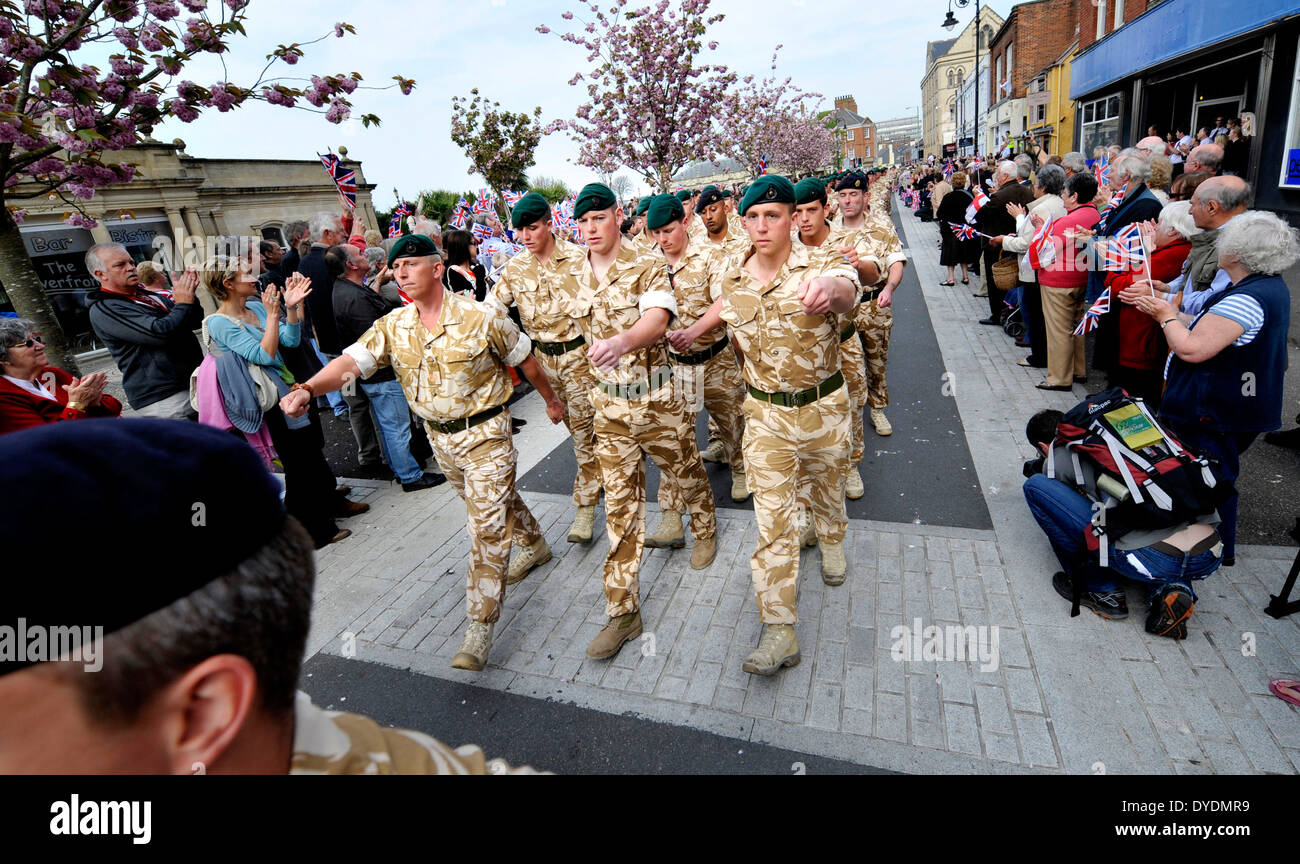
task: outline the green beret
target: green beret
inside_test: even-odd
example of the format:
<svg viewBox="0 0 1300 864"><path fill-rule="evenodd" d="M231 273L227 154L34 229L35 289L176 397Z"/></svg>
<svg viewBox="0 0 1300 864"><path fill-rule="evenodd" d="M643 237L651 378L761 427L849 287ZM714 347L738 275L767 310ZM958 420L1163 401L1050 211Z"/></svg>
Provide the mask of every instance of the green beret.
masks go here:
<svg viewBox="0 0 1300 864"><path fill-rule="evenodd" d="M679 220L685 218L685 212L681 202L675 196L667 194L653 196L646 212L646 229L651 230L656 230L663 227L673 220Z"/></svg>
<svg viewBox="0 0 1300 864"><path fill-rule="evenodd" d="M651 195L642 197L639 201L636 210L635 215L640 216L646 213L654 196Z"/></svg>
<svg viewBox="0 0 1300 864"><path fill-rule="evenodd" d="M721 195L723 199L731 199L733 196L733 192L729 189L722 191Z"/></svg>
<svg viewBox="0 0 1300 864"><path fill-rule="evenodd" d="M738 207L739 213L743 216L753 204L782 203L794 204L795 200L794 186L786 177L779 175L762 175L749 185Z"/></svg>
<svg viewBox="0 0 1300 864"><path fill-rule="evenodd" d="M693 193L688 190L682 190L675 194L677 199L680 203L685 203L692 197Z"/></svg>
<svg viewBox="0 0 1300 864"><path fill-rule="evenodd" d="M580 219L588 212L594 210L603 210L616 206L617 198L609 187L600 183L592 183L583 187L578 196L574 206L573 219Z"/></svg>
<svg viewBox="0 0 1300 864"><path fill-rule="evenodd" d="M521 228L538 221L551 218L551 209L545 198L536 192L528 192L515 206L511 212L511 221L514 228Z"/></svg>
<svg viewBox="0 0 1300 864"><path fill-rule="evenodd" d="M820 179L813 177L802 179L794 188L795 204L800 205L811 203L815 201L824 204L827 200L824 183Z"/></svg>
<svg viewBox="0 0 1300 864"><path fill-rule="evenodd" d="M392 266L398 258L436 256L441 255L431 238L421 234L408 234L399 239L391 248L388 258L388 266Z"/></svg>
<svg viewBox="0 0 1300 864"><path fill-rule="evenodd" d="M716 187L711 186L704 189L696 206L696 211L701 211L710 206L723 200L723 195Z"/></svg>
<svg viewBox="0 0 1300 864"><path fill-rule="evenodd" d="M840 180L836 187L836 192L851 189L864 190L867 188L869 181L865 175L855 172L850 172L844 178Z"/></svg>

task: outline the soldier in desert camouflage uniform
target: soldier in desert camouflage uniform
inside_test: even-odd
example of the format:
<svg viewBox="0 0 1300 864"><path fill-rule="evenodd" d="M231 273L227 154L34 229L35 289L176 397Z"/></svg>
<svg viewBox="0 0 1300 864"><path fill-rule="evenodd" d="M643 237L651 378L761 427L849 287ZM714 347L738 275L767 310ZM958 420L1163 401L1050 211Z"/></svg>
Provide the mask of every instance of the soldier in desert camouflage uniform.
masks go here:
<svg viewBox="0 0 1300 864"><path fill-rule="evenodd" d="M745 672L768 675L800 661L796 632L799 541L795 517L798 479L802 473L810 479L813 515L821 547L823 578L838 584L847 576L842 543L847 525L844 503L844 464L849 452L850 406L840 366L840 335L859 293L856 271L837 252L790 243L795 190L786 178L766 174L751 184L740 206L753 246L741 259L736 259L712 285L729 333L742 353L749 396L742 407L745 418L744 451L760 537L750 563L763 632L759 647L744 661Z"/></svg>
<svg viewBox="0 0 1300 864"><path fill-rule="evenodd" d="M545 373L530 354L531 344L502 309L443 291L441 280L443 266L433 241L419 234L401 238L389 253L389 265L412 304L384 316L342 354L281 402L287 414L304 414L311 397L339 389L346 381L368 377L381 366L392 366L413 411L424 420L437 462L466 504L471 547L466 587L469 627L452 667L477 671L483 669L505 594L505 585L523 579L531 568L551 559L551 551L534 517L515 490L516 451L511 436L511 422L505 405L514 390L506 366L519 367L546 402L548 417L557 424L564 418L565 406L553 391ZM523 548L510 562L511 538Z"/></svg>
<svg viewBox="0 0 1300 864"><path fill-rule="evenodd" d="M576 511L568 536L569 542L589 542L593 535L595 506L601 493L600 466L595 454L594 411L589 396L595 382L584 354L586 343L578 327L568 314L585 258L584 249L554 234L550 206L539 194L528 192L511 211L512 224L527 250L510 259L490 295L504 310L517 305L524 330L533 341L535 358L568 408L565 422L571 434L578 468L572 495Z"/></svg>
<svg viewBox="0 0 1300 864"><path fill-rule="evenodd" d="M609 550L604 566L607 624L587 648L587 656L598 659L614 656L625 642L640 635L642 628L638 576L645 536L645 455L649 455L670 479L664 485L676 499L668 502L673 510L689 513L695 542L690 565L700 570L710 565L716 553L716 523L712 495L696 445L693 415L675 389L664 335L677 306L661 256L640 254L621 245L620 215L614 194L603 183L584 186L573 209L588 250L571 314L578 323L590 347L587 353L598 385L591 395L596 412L597 453L604 478Z"/></svg>
<svg viewBox="0 0 1300 864"><path fill-rule="evenodd" d="M872 284L879 279L879 262L872 254L862 233L839 228L832 230L826 219L824 187L818 178L807 178L795 186L796 203L795 220L799 230L799 242L807 246L827 249L842 255L856 270L860 284ZM841 368L845 376L851 403L851 452L846 468L846 496L856 501L865 494L860 468L865 449L864 440L863 410L867 402L867 377L865 356L862 343L857 337L856 323L852 315L840 334Z"/></svg>

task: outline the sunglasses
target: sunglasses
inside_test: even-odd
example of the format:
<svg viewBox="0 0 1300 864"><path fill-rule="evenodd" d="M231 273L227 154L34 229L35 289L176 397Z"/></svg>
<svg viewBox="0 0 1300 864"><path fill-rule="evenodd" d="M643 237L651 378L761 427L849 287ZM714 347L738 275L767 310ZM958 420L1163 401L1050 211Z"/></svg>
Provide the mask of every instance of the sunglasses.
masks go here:
<svg viewBox="0 0 1300 864"><path fill-rule="evenodd" d="M40 335L34 334L32 336L23 342L18 344L30 349L39 344L43 347L46 343Z"/></svg>

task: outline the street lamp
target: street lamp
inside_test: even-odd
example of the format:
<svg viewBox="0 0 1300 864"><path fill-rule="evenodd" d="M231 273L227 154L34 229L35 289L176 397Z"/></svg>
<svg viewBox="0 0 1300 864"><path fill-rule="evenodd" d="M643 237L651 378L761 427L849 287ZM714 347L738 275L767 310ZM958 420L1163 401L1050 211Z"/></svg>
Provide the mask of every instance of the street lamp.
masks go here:
<svg viewBox="0 0 1300 864"><path fill-rule="evenodd" d="M976 43L973 73L975 77L974 88L974 124L972 132L972 145L976 152L975 144L978 136L979 96L978 66L981 34L981 5L980 0L974 0L975 6L975 17ZM949 0L949 7L944 22L940 25L946 30L951 32L958 22L952 11L953 4L959 8L967 8L972 0Z"/></svg>

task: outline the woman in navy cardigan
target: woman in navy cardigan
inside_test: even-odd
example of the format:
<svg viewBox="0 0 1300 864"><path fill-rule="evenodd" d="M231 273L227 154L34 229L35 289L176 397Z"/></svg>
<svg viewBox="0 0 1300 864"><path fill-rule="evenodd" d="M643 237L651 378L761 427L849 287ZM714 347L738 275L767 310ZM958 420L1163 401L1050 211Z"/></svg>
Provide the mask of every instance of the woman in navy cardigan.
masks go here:
<svg viewBox="0 0 1300 864"><path fill-rule="evenodd" d="M1300 237L1283 219L1264 211L1247 211L1221 227L1217 242L1219 265L1232 280L1227 290L1213 299L1190 321L1169 303L1152 295L1144 282L1120 294L1122 300L1149 314L1162 328L1171 351L1165 374L1166 389L1159 416L1185 447L1220 461L1224 477L1235 484L1239 473L1239 457L1259 434L1280 428L1283 399L1283 380L1287 364L1287 336L1290 320L1290 291L1279 274L1300 260ZM1235 564L1237 496L1220 506L1223 564Z"/></svg>
<svg viewBox="0 0 1300 864"><path fill-rule="evenodd" d="M123 405L113 397L102 392L107 378L104 373L96 373L77 379L64 370L48 365L44 343L31 322L24 319L0 318L0 434L61 421L83 419L89 417L115 417L120 415Z"/></svg>

